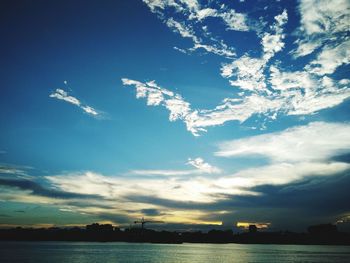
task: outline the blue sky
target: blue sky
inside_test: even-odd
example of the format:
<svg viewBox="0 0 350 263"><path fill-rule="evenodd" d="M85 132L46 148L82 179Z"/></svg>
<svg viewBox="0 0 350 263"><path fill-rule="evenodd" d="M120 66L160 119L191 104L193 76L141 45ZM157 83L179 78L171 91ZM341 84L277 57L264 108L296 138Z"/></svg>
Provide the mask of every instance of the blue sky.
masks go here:
<svg viewBox="0 0 350 263"><path fill-rule="evenodd" d="M236 227L237 223L256 223L271 229L303 230L310 223L333 222L345 229L350 216L348 201L350 140L349 107L350 88L349 69L350 58L349 17L350 3L345 0L255 1L137 0L131 1L10 1L1 3L1 73L0 120L2 124L0 140L0 222L1 226L20 225L76 225L97 221L125 225L143 216L165 221L168 228L189 228Z"/></svg>

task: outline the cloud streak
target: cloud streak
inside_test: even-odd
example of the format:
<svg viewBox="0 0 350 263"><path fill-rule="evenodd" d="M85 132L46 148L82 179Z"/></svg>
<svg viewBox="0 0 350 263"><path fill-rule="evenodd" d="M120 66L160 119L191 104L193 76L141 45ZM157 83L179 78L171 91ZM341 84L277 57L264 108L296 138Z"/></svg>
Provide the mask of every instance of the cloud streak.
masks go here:
<svg viewBox="0 0 350 263"><path fill-rule="evenodd" d="M187 164L192 166L196 168L197 169L179 170L132 170L131 169L130 174L150 176L181 176L190 175L211 174L217 174L222 172L222 170L204 161L202 158L199 157L194 159L189 158Z"/></svg>
<svg viewBox="0 0 350 263"><path fill-rule="evenodd" d="M308 125L295 127L279 132L271 133L247 138L224 142L219 145L219 150L214 154L221 157L233 158L238 157L259 158L263 157L268 158L270 164L254 168L245 169L236 173L230 178L226 179L226 185L236 186L240 184L251 188L260 185L280 185L289 183L304 179L309 176L324 176L335 175L346 171L350 168L350 164L345 162L333 161L332 158L349 152L350 146L350 125L342 123L333 123L315 122Z"/></svg>
<svg viewBox="0 0 350 263"><path fill-rule="evenodd" d="M64 101L74 105L78 107L84 111L86 113L94 117L97 117L101 114L97 110L90 106L85 104L81 103L81 101L75 97L68 95L68 93L62 89L56 89L56 91L49 95L49 97Z"/></svg>
<svg viewBox="0 0 350 263"><path fill-rule="evenodd" d="M265 27L266 22L262 22L259 28L253 26L248 17L222 5L220 9L203 6L198 1L144 1L167 25L183 37L192 39L194 46L188 50L194 50L201 47L210 52L222 55L231 60L221 64L221 76L225 78L233 88L232 96L226 97L212 109L193 109L190 102L184 99L182 94L176 93L157 85L155 81L145 82L123 78L121 82L125 85L136 87L136 98L146 98L148 106L164 106L169 112L169 121L181 120L185 123L187 130L197 137L209 127L221 125L229 121L243 122L254 116L264 116L264 118L275 119L281 115L293 116L313 114L321 110L330 108L340 104L350 97L349 79L336 79L331 75L336 73L338 68L350 64L349 43L347 22L349 16L347 12L350 8L348 1L343 0L336 4L329 4L328 1L302 0L299 6L299 10L301 17L301 25L297 30L296 34L298 38L295 43L298 47L286 54L295 58L309 54L319 48L319 53L310 59L297 70L285 69L275 57L284 50L287 36L284 29L288 22L288 14L286 9L274 16L274 21ZM252 56L250 52L246 52L238 58L236 54L227 55L227 48L221 40L219 49L214 45L209 45L203 42L204 37L198 35L199 29L197 24L205 21L208 17L224 19L227 30L235 25L237 31L254 31L260 40L261 56ZM181 23L171 16L172 12L181 15ZM206 25L203 30L208 33Z"/></svg>
<svg viewBox="0 0 350 263"><path fill-rule="evenodd" d="M162 1L144 0L143 2L150 8L151 12L156 14L167 26L182 37L192 39L193 46L186 49L189 52L193 52L197 50L203 50L206 52L215 54L224 57L234 57L236 54L233 48L224 43L222 39L219 39L213 36L204 22L207 18L211 17L221 19L225 24L227 30L242 31L250 31L247 15L236 12L235 10L229 9L224 5L222 5L218 8L211 8L203 7L197 0L189 1ZM175 47L176 50L187 52L181 48Z"/></svg>
<svg viewBox="0 0 350 263"><path fill-rule="evenodd" d="M270 133L262 135L236 140L224 142L219 145L219 150L215 154L222 157L251 156L258 155L267 157L273 162L288 162L317 161L322 161L327 160L334 156L348 152L350 148L350 125L346 123L336 123L314 122L307 125L290 128L281 132Z"/></svg>
<svg viewBox="0 0 350 263"><path fill-rule="evenodd" d="M77 198L84 198L82 199L91 198L95 199L99 198L99 195L95 195L85 194L87 195L77 193L61 191L59 190L47 188L31 180L17 179L0 178L0 185L2 186L13 187L23 190L27 190L31 192L31 194L39 196L47 197L52 198L68 199Z"/></svg>

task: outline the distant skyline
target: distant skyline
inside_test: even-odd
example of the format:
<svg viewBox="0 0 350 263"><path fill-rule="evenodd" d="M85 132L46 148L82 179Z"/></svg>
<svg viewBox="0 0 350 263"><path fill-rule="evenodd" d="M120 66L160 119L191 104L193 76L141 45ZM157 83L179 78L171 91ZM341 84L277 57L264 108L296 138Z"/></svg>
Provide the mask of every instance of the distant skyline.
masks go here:
<svg viewBox="0 0 350 263"><path fill-rule="evenodd" d="M165 222L161 227L173 229L247 228L250 223L270 230L285 229L300 231L313 224L334 223L341 230L350 231L350 157L350 2L346 0L329 1L323 0L275 1L259 0L204 1L194 0L70 1L16 1L1 2L1 73L0 120L2 124L0 140L0 226L68 226L98 222L126 226L142 217Z"/></svg>

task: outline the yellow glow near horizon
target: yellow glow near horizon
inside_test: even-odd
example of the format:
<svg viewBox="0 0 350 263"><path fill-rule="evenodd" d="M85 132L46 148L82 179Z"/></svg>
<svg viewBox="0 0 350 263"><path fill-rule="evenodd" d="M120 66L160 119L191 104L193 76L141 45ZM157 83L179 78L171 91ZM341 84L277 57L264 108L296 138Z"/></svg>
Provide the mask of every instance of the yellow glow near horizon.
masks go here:
<svg viewBox="0 0 350 263"><path fill-rule="evenodd" d="M259 229L265 229L270 227L271 223L253 222L237 222L236 225L238 227L245 228L243 229L248 229L249 227L249 225L254 225Z"/></svg>

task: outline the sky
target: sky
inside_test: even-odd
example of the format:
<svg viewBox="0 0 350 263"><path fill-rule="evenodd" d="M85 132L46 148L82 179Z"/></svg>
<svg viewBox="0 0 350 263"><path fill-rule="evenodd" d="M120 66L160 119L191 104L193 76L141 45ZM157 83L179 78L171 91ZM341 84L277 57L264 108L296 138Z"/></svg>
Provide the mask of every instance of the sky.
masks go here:
<svg viewBox="0 0 350 263"><path fill-rule="evenodd" d="M37 227L85 225L93 222L110 223L124 227L141 217L165 222L154 227L169 229L227 229L242 230L250 224L269 230L305 231L308 225L333 222L340 230L350 231L350 99L350 2L346 0L303 0L293 1L241 0L219 1L182 0L78 1L11 0L0 2L1 57L0 88L0 227L23 226Z"/></svg>

